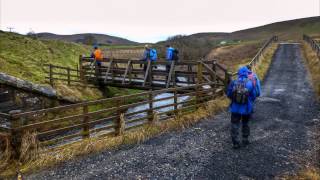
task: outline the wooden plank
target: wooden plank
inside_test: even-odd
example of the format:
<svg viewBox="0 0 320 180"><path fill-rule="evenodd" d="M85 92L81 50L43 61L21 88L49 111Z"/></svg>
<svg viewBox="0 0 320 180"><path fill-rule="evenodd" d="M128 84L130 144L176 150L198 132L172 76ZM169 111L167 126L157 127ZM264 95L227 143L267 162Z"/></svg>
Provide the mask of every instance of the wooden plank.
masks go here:
<svg viewBox="0 0 320 180"><path fill-rule="evenodd" d="M62 73L52 72L52 75L64 76L68 76L68 74L64 73ZM70 74L70 77L80 78L80 76L76 75Z"/></svg>
<svg viewBox="0 0 320 180"><path fill-rule="evenodd" d="M75 133L77 134L73 134L60 137L44 141L40 141L40 145L42 146L46 146L59 143L59 142L69 140L77 137L81 137L82 135L82 133Z"/></svg>
<svg viewBox="0 0 320 180"><path fill-rule="evenodd" d="M128 74L129 70L131 67L131 60L129 60L126 68L125 73L123 77L122 84L125 84L125 80Z"/></svg>
<svg viewBox="0 0 320 180"><path fill-rule="evenodd" d="M51 80L55 80L66 81L67 83L68 79L60 78L51 78ZM73 80L71 79L68 81L73 82L81 83L84 81L78 80ZM45 77L45 78L50 80L50 77Z"/></svg>
<svg viewBox="0 0 320 180"><path fill-rule="evenodd" d="M3 118L9 119L10 117L10 115L5 113L1 113L0 111L0 117Z"/></svg>
<svg viewBox="0 0 320 180"><path fill-rule="evenodd" d="M151 65L151 61L148 61L147 67L146 70L144 77L144 80L142 85L144 88L148 77L149 71Z"/></svg>
<svg viewBox="0 0 320 180"><path fill-rule="evenodd" d="M173 61L172 60L170 67L170 69L168 77L166 84L166 88L169 88L172 77L172 73L174 72L174 66L175 62ZM175 82L175 79L174 80Z"/></svg>

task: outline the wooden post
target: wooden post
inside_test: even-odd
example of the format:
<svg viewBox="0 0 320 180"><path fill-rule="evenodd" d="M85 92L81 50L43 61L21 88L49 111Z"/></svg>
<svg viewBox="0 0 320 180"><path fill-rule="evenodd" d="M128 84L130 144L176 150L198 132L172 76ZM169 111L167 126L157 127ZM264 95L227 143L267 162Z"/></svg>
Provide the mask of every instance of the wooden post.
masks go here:
<svg viewBox="0 0 320 180"><path fill-rule="evenodd" d="M83 134L82 132L83 139L91 137L90 136L90 125L88 124L89 122L88 109L88 105L84 105L83 108L83 116L84 114L83 121L84 124L83 129Z"/></svg>
<svg viewBox="0 0 320 180"><path fill-rule="evenodd" d="M124 114L123 114L121 109L120 107L123 103L124 99L122 98L120 99L115 102L117 107L117 119L116 117L114 124L115 122L115 135L118 136L122 135L123 131L124 133L125 127L124 127L125 125Z"/></svg>
<svg viewBox="0 0 320 180"><path fill-rule="evenodd" d="M113 83L115 78L114 75L115 75L114 72L115 67L115 63L113 63L113 58L114 59L112 56L111 61L112 63L110 64L111 74L112 81Z"/></svg>
<svg viewBox="0 0 320 180"><path fill-rule="evenodd" d="M200 85L202 84L202 76L203 78L202 66L201 62L198 62L197 67L197 77L196 92L196 101L197 107L201 106L199 105L201 102L201 95L200 91L201 89Z"/></svg>
<svg viewBox="0 0 320 180"><path fill-rule="evenodd" d="M197 67L197 82L198 84L202 84L203 78L203 67L201 63L202 62L198 62Z"/></svg>
<svg viewBox="0 0 320 180"><path fill-rule="evenodd" d="M68 66L67 71L67 76L68 84L70 87L71 82L70 84L70 68Z"/></svg>
<svg viewBox="0 0 320 180"><path fill-rule="evenodd" d="M152 76L153 72L152 74L153 68L153 64L154 64L150 59L150 63L149 74L149 83L150 87L152 87L153 79L153 74Z"/></svg>
<svg viewBox="0 0 320 180"><path fill-rule="evenodd" d="M148 94L149 108L149 110L147 114L148 114L148 118L149 122L153 122L154 118L153 117L153 94L151 89Z"/></svg>
<svg viewBox="0 0 320 180"><path fill-rule="evenodd" d="M225 85L225 91L227 91L228 87L229 84L231 80L231 76L229 72L226 70L225 73L225 83L224 81Z"/></svg>
<svg viewBox="0 0 320 180"><path fill-rule="evenodd" d="M12 129L11 133L10 144L12 149L13 155L13 159L18 160L19 160L20 156L20 152L22 137L22 132L15 129L18 128L22 125L21 119L13 116L15 114L20 112L15 112L11 113L10 113L10 117L9 120L11 124L11 129Z"/></svg>
<svg viewBox="0 0 320 180"><path fill-rule="evenodd" d="M84 81L84 74L82 64L82 55L80 55L79 58L79 64L78 62L79 67L80 79L82 81Z"/></svg>
<svg viewBox="0 0 320 180"><path fill-rule="evenodd" d="M79 64L77 64L76 68L77 72L77 77L78 75L77 80L79 77Z"/></svg>
<svg viewBox="0 0 320 180"><path fill-rule="evenodd" d="M166 88L169 88L171 81L175 82L172 84L174 84L174 87L176 83L175 83L176 78L172 76L174 76L174 66L175 64L173 60L170 65L170 68L169 73L167 77ZM175 79L172 79L173 78Z"/></svg>
<svg viewBox="0 0 320 180"><path fill-rule="evenodd" d="M177 118L178 115L178 99L177 94L177 90L175 87L174 92L174 113Z"/></svg>
<svg viewBox="0 0 320 180"><path fill-rule="evenodd" d="M52 64L49 64L49 78L50 86L53 87L53 69Z"/></svg>
<svg viewBox="0 0 320 180"><path fill-rule="evenodd" d="M147 79L149 75L149 70L151 67L151 61L148 61L147 64L146 72L145 72L143 85L141 86L145 87ZM145 63L144 64L145 66Z"/></svg>
<svg viewBox="0 0 320 180"><path fill-rule="evenodd" d="M131 64L131 60L129 60L127 64L125 72L123 77L122 84L125 84L125 80L130 70Z"/></svg>

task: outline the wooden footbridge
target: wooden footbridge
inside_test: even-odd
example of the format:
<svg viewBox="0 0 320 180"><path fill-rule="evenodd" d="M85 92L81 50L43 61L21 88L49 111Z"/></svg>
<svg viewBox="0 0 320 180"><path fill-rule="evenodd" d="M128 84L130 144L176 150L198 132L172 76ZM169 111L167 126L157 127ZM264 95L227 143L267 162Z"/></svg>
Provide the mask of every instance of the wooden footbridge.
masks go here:
<svg viewBox="0 0 320 180"><path fill-rule="evenodd" d="M126 59L104 58L100 66L98 66L96 61L92 58L84 57L79 57L79 68L75 69L52 65L48 65L49 69L49 75L47 78L52 86L56 80L67 81L69 85L75 82L80 82L87 85L111 86L120 87L140 89L160 89L174 87L182 87L197 84L195 83L212 82L220 83L223 85L228 82L225 80L229 78L228 73L226 68L219 64L215 60L209 61L173 61L159 60L155 62Z"/></svg>
<svg viewBox="0 0 320 180"><path fill-rule="evenodd" d="M1 142L1 137L7 137L15 159L20 159L20 148L22 140L26 134L34 133L41 146L45 146L50 148L92 137L116 135L121 135L125 132L147 124L152 125L156 125L160 121L177 118L185 114L194 112L200 107L205 107L207 102L215 99L223 94L223 90L228 84L231 79L232 74L225 68L214 61L190 61L168 62L160 60L155 63L129 59L104 59L101 67L97 66L93 59L85 57L79 57L79 68L72 68L57 66L49 64L48 76L49 84L54 85L56 80L66 82L70 85L83 85L87 86L92 85L113 86L130 88L149 89L149 91L135 94L111 98L97 100L33 111L7 114L5 113L0 113L0 117L9 123L6 125L0 125L0 143L5 144ZM262 56L265 51L278 38L272 37L265 44L249 64L258 66Z"/></svg>

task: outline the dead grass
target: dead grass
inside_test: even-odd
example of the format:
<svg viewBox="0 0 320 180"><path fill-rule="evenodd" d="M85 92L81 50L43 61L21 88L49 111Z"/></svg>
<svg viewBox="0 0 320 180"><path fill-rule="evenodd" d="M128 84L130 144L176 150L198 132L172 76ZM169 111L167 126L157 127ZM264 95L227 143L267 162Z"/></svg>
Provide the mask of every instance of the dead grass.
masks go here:
<svg viewBox="0 0 320 180"><path fill-rule="evenodd" d="M307 43L303 42L302 44L303 48L302 47L302 52L305 58L307 66L311 76L313 86L317 94L318 98L320 98L320 60L316 54L312 49Z"/></svg>
<svg viewBox="0 0 320 180"><path fill-rule="evenodd" d="M255 55L258 51L261 45L261 43L255 42L245 42L247 43L243 43L234 45L225 46L213 49L209 54L206 59L217 59L219 63L224 65L230 69L228 70L235 72L240 64L245 64L249 62Z"/></svg>
<svg viewBox="0 0 320 180"><path fill-rule="evenodd" d="M119 147L120 145L129 144L134 144L141 143L148 139L152 137L157 136L166 132L177 130L181 130L189 127L193 125L206 117L211 116L225 109L229 105L229 100L225 97L220 97L216 99L208 102L205 105L194 112L184 115L179 115L178 117L170 119L166 121L160 122L154 121L153 124L147 124L143 127L134 129L131 131L124 132L123 135L114 137L109 136L105 137L94 137L78 142L50 150L46 150L39 154L33 156L37 156L37 158L26 158L28 161L22 163L18 171L22 173L27 173L57 164L63 162L74 159L79 156L83 156L88 154L101 152L102 151ZM0 174L2 176L6 177L14 175L17 170L10 167ZM31 137L26 139L32 139Z"/></svg>
<svg viewBox="0 0 320 180"><path fill-rule="evenodd" d="M81 102L87 100L93 100L103 98L103 94L99 89L95 88L86 87L82 86L68 86L67 84L58 82L54 84L57 91L59 97L62 97L71 101L72 102Z"/></svg>
<svg viewBox="0 0 320 180"><path fill-rule="evenodd" d="M320 170L316 168L309 168L301 171L297 174L293 176L285 176L278 179L285 180L320 180Z"/></svg>
<svg viewBox="0 0 320 180"><path fill-rule="evenodd" d="M9 137L5 135L1 135L0 133L0 171L4 169L8 166L12 154L11 154Z"/></svg>
<svg viewBox="0 0 320 180"><path fill-rule="evenodd" d="M260 63L257 64L256 67L253 67L252 70L257 74L261 81L264 80L265 77L271 64L274 54L278 46L278 44L273 44L272 46L268 48L268 49L263 56L263 57L264 58L260 59Z"/></svg>

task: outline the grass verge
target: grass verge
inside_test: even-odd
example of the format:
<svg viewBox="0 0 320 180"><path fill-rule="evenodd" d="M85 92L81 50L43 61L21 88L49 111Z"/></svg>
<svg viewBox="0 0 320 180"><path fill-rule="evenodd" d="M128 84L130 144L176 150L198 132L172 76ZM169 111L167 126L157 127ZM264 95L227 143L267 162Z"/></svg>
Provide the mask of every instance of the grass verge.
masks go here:
<svg viewBox="0 0 320 180"><path fill-rule="evenodd" d="M314 168L309 168L304 170L303 170L299 172L298 173L298 174L291 176L285 176L278 179L287 180L320 180L320 169Z"/></svg>
<svg viewBox="0 0 320 180"><path fill-rule="evenodd" d="M77 157L93 153L97 153L105 150L112 149L116 148L122 145L135 144L140 143L151 138L167 132L176 130L180 130L187 128L209 116L212 116L217 113L223 110L228 106L229 102L226 97L220 97L216 99L208 102L207 101L206 105L200 108L194 112L164 121L153 124L146 125L140 128L135 129L132 131L125 132L123 135L114 137L108 137L92 138L71 144L58 148L43 151L43 153L37 154L36 159L30 160L22 164L16 162L12 162L10 166L5 169L0 175L4 177L14 176L18 170L20 173L27 173L47 167L55 165L55 164L71 160ZM17 163L19 168L16 169Z"/></svg>
<svg viewBox="0 0 320 180"><path fill-rule="evenodd" d="M304 58L310 74L311 76L313 87L318 97L319 100L320 98L320 60L317 55L307 43L303 42L302 44L303 48L302 47L302 52L305 58Z"/></svg>
<svg viewBox="0 0 320 180"><path fill-rule="evenodd" d="M278 44L273 44L270 48L269 47L263 56L263 59L261 59L259 64L257 65L258 66L253 68L253 71L257 74L261 81L263 81L267 73L272 61L274 55L277 48L278 48Z"/></svg>

